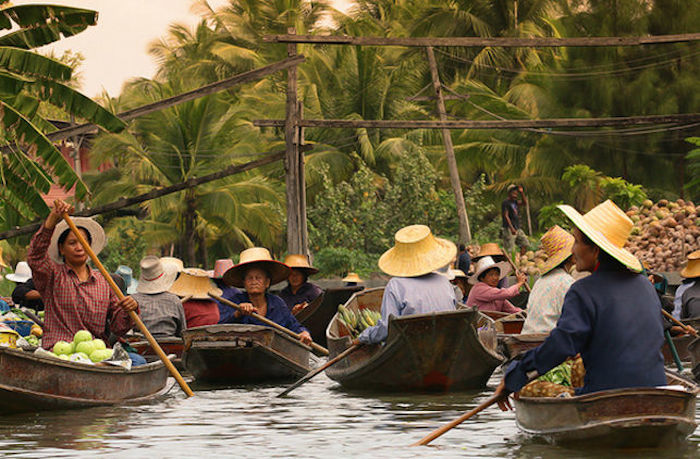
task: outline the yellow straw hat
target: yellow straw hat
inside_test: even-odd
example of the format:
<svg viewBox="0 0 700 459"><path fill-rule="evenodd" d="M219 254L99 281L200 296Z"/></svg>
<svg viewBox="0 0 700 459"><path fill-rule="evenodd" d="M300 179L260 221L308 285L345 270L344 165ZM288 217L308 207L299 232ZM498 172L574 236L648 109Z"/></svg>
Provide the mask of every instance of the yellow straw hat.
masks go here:
<svg viewBox="0 0 700 459"><path fill-rule="evenodd" d="M222 291L214 285L208 276L206 271L198 268L187 268L182 271L177 279L169 289L170 292L180 297L190 297L195 300L205 300L210 299L209 294L211 292L218 296L222 295Z"/></svg>
<svg viewBox="0 0 700 459"><path fill-rule="evenodd" d="M363 282L363 281L356 272L349 272L346 277L345 277L341 280L344 282L352 282L359 283Z"/></svg>
<svg viewBox="0 0 700 459"><path fill-rule="evenodd" d="M541 269L541 274L544 275L561 264L572 255L572 248L576 239L571 234L556 224L546 232L540 239L542 247L547 255L547 259Z"/></svg>
<svg viewBox="0 0 700 459"><path fill-rule="evenodd" d="M453 260L457 253L457 246L451 241L434 237L429 227L422 225L412 225L400 229L395 235L395 245L384 253L380 258L378 264L380 269L391 276L406 277L417 277L427 274L445 266Z"/></svg>
<svg viewBox="0 0 700 459"><path fill-rule="evenodd" d="M284 262L288 267L302 271L304 271L308 275L312 275L318 273L319 271L318 269L311 266L306 255L300 254L291 254L286 256Z"/></svg>
<svg viewBox="0 0 700 459"><path fill-rule="evenodd" d="M633 227L633 223L627 215L609 199L592 209L583 216L570 205L561 205L557 206L572 222L578 228L595 244L602 250L631 270L638 273L644 269L641 263L632 253L623 248L627 242Z"/></svg>
<svg viewBox="0 0 700 459"><path fill-rule="evenodd" d="M476 261L481 258L485 256L504 256L503 252L497 243L486 243L481 245L480 249L477 255L472 258L472 261Z"/></svg>
<svg viewBox="0 0 700 459"><path fill-rule="evenodd" d="M685 268L680 271L680 275L685 278L693 278L700 277L700 250L688 254L688 262Z"/></svg>
<svg viewBox="0 0 700 459"><path fill-rule="evenodd" d="M270 285L276 284L288 278L291 270L287 265L273 259L270 253L266 248L259 247L247 248L240 253L239 263L227 270L223 277L224 283L237 287L243 287L243 280L245 272L252 267L258 267L263 269L270 275L271 281Z"/></svg>

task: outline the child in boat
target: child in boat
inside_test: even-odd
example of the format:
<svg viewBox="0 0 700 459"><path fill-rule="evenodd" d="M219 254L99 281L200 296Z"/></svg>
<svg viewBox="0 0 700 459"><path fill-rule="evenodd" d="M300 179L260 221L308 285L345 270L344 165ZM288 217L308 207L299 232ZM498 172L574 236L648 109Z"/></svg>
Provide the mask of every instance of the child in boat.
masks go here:
<svg viewBox="0 0 700 459"><path fill-rule="evenodd" d="M517 273L517 283L510 287L506 288L498 288L498 284L501 279L508 275L510 271L510 264L503 262L496 263L490 256L486 256L478 260L476 265L474 274L470 277L469 282L473 287L470 291L466 302L467 306L476 306L481 311L496 311L508 313L516 313L521 311L521 309L512 305L508 300L518 295L520 288L525 284L527 277L521 273Z"/></svg>

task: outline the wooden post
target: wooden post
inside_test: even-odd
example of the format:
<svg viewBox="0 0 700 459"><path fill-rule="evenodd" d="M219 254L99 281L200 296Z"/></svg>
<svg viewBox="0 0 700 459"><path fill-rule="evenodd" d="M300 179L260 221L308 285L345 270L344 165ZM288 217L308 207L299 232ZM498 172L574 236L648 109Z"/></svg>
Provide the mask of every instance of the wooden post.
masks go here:
<svg viewBox="0 0 700 459"><path fill-rule="evenodd" d="M300 158L298 144L298 111L297 88L297 67L293 66L287 69L288 79L286 105L285 133L286 153L285 157L287 224L287 252L297 254L302 253L303 247L300 208L300 185L299 166ZM287 47L288 57L294 57L297 53L296 44L290 43ZM288 34L295 34L295 28L288 28Z"/></svg>
<svg viewBox="0 0 700 459"><path fill-rule="evenodd" d="M459 242L466 244L471 243L471 236L467 212L459 176L450 130L448 129L441 129L445 149L451 184L455 198L459 224ZM442 90L433 49L431 45L426 48L431 72L432 80L437 100L437 107L440 121L446 121L447 117Z"/></svg>
<svg viewBox="0 0 700 459"><path fill-rule="evenodd" d="M305 130L303 127L299 127L298 132L299 135L298 139L297 148L299 152L298 171L299 181L299 194L300 198L299 202L300 236L302 253L308 256L309 254L307 217L306 200L305 167L304 138ZM303 120L303 102L298 100L298 106L297 111L299 119Z"/></svg>

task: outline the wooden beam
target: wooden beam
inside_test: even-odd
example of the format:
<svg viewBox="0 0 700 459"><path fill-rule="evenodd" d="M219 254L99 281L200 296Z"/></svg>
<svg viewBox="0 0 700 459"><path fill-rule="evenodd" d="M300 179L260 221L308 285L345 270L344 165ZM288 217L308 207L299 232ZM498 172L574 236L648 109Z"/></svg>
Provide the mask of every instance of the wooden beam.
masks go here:
<svg viewBox="0 0 700 459"><path fill-rule="evenodd" d="M422 47L432 46L449 47L592 47L631 46L688 42L700 40L700 33L634 37L567 37L563 38L549 37L534 37L530 38L514 37L363 37L319 35L266 35L263 41L277 43L302 43L348 45L383 46Z"/></svg>
<svg viewBox="0 0 700 459"><path fill-rule="evenodd" d="M328 128L368 128L391 129L513 129L536 128L576 128L599 127L612 127L667 124L692 123L700 122L700 113L689 113L685 114L655 115L618 117L592 118L569 118L526 120L454 120L446 121L424 120L355 120L333 119L305 119L300 121L300 127L313 128L319 127ZM261 127L284 127L284 120L253 120L254 125Z"/></svg>

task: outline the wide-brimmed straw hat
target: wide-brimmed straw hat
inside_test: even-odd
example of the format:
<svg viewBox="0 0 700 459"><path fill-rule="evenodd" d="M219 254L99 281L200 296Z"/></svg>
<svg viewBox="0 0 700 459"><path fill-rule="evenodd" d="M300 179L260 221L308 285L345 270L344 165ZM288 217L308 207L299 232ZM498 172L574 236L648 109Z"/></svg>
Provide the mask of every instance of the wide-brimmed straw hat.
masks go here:
<svg viewBox="0 0 700 459"><path fill-rule="evenodd" d="M155 294L167 291L173 284L177 276L177 272L173 270L166 271L160 258L155 256L146 256L140 262L140 271L139 283L136 292L146 294Z"/></svg>
<svg viewBox="0 0 700 459"><path fill-rule="evenodd" d="M687 265L680 271L680 275L685 278L693 278L700 277L700 250L688 254L688 260Z"/></svg>
<svg viewBox="0 0 700 459"><path fill-rule="evenodd" d="M85 229L90 236L91 241L90 246L93 252L97 255L102 251L106 244L106 237L103 227L91 218L83 217L71 217L77 227ZM59 253L58 246L58 240L60 236L65 230L69 229L68 224L62 219L56 226L53 232L48 251L50 258L58 263L63 263L63 259Z"/></svg>
<svg viewBox="0 0 700 459"><path fill-rule="evenodd" d="M449 269L447 273L447 276L450 281L457 279L462 278L466 280L468 277L462 270L458 269Z"/></svg>
<svg viewBox="0 0 700 459"><path fill-rule="evenodd" d="M378 261L379 268L388 275L400 277L417 277L427 274L447 265L456 257L457 251L456 245L448 240L434 237L429 227L424 225L413 225L402 228L395 233L395 245L384 253Z"/></svg>
<svg viewBox="0 0 700 459"><path fill-rule="evenodd" d="M172 285L168 291L180 297L189 297L195 300L205 300L210 299L209 292L219 296L222 295L222 291L214 285L205 270L197 268L187 268L182 271L177 279Z"/></svg>
<svg viewBox="0 0 700 459"><path fill-rule="evenodd" d="M362 283L363 281L356 272L350 272L341 280L344 282L349 282Z"/></svg>
<svg viewBox="0 0 700 459"><path fill-rule="evenodd" d="M208 272L211 278L217 279L221 279L224 275L227 270L234 266L234 262L230 259L217 259L215 263L213 271Z"/></svg>
<svg viewBox="0 0 700 459"><path fill-rule="evenodd" d="M642 263L630 252L623 248L628 240L634 225L631 219L618 207L611 200L607 200L592 209L583 216L575 209L568 205L557 205L572 222L582 232L598 247L632 271L638 273L643 271Z"/></svg>
<svg viewBox="0 0 700 459"><path fill-rule="evenodd" d="M542 248L544 249L547 259L541 269L541 275L544 275L561 264L572 255L572 248L576 239L571 234L556 224L546 232L540 239Z"/></svg>
<svg viewBox="0 0 700 459"><path fill-rule="evenodd" d="M32 278L32 273L31 269L26 261L21 261L16 264L15 272L11 274L5 275L5 278L11 281L18 283L23 283L27 281Z"/></svg>
<svg viewBox="0 0 700 459"><path fill-rule="evenodd" d="M223 279L226 284L241 288L244 287L243 282L245 272L252 267L257 267L266 271L269 275L271 280L270 285L274 285L288 278L291 270L287 265L273 259L269 252L266 248L258 247L254 247L242 251L239 259L239 263L231 268L224 274Z"/></svg>
<svg viewBox="0 0 700 459"><path fill-rule="evenodd" d="M472 261L476 261L486 256L504 256L504 253L497 243L486 243L481 245L480 249L477 255L472 258Z"/></svg>
<svg viewBox="0 0 700 459"><path fill-rule="evenodd" d="M296 269L304 272L308 275L312 275L318 273L320 270L311 266L306 255L300 254L290 254L285 257L284 264L285 264L292 269Z"/></svg>
<svg viewBox="0 0 700 459"><path fill-rule="evenodd" d="M511 265L507 262L495 262L491 256L485 256L479 260L476 264L474 274L470 276L468 282L472 285L476 284L479 280L479 276L486 271L492 268L499 268L499 280L507 276L511 271Z"/></svg>

